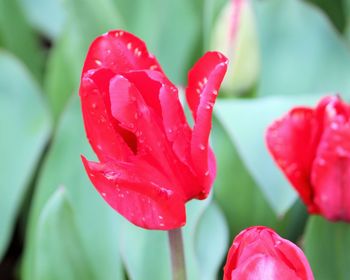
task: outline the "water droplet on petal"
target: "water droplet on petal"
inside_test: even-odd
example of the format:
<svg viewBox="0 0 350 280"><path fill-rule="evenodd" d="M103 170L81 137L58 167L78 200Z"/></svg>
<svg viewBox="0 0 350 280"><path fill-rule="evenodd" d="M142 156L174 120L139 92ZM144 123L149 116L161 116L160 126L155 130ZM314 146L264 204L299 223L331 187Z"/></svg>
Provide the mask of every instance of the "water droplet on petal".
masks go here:
<svg viewBox="0 0 350 280"><path fill-rule="evenodd" d="M344 157L349 155L349 154L346 149L345 150L342 146L338 146L336 149L336 153L341 157Z"/></svg>
<svg viewBox="0 0 350 280"><path fill-rule="evenodd" d="M317 162L320 166L324 166L326 163L326 162L323 158L319 158Z"/></svg>
<svg viewBox="0 0 350 280"><path fill-rule="evenodd" d="M200 144L199 147L200 150L204 151L205 149L205 145L204 144Z"/></svg>
<svg viewBox="0 0 350 280"><path fill-rule="evenodd" d="M338 123L334 122L332 122L331 125L331 129L334 130L338 130L339 128L339 127Z"/></svg>

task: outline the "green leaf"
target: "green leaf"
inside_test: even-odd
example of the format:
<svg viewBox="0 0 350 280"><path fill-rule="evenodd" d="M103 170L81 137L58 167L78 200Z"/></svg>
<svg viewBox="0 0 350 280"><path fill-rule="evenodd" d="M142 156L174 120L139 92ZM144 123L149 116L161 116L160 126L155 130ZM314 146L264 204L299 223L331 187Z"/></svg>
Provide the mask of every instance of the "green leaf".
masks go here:
<svg viewBox="0 0 350 280"><path fill-rule="evenodd" d="M58 119L67 102L74 91L78 86L80 74L86 50L82 39L79 35L79 32L73 24L67 26L67 29L58 40L50 54L48 61L47 69L44 82L45 91L48 97L55 121Z"/></svg>
<svg viewBox="0 0 350 280"><path fill-rule="evenodd" d="M167 231L155 231L147 230L137 227L125 220L124 219L120 240L121 255L128 275L131 280L154 279L165 279L163 280L171 279L170 254L167 236Z"/></svg>
<svg viewBox="0 0 350 280"><path fill-rule="evenodd" d="M270 1L256 1L257 19L257 24L260 36L262 64L260 84L258 91L258 95L285 94L291 95L295 94L299 95L310 93L338 92L350 96L350 50L331 25L328 19L320 10L301 0L272 0Z"/></svg>
<svg viewBox="0 0 350 280"><path fill-rule="evenodd" d="M269 154L265 144L265 132L268 126L275 120L288 112L293 106L302 105L314 104L318 97L300 97L290 98L276 97L255 99L231 100L218 100L216 107L215 114L222 125L227 132L238 153L254 180L261 189L276 213L280 215L286 212L296 198L296 195L292 188Z"/></svg>
<svg viewBox="0 0 350 280"><path fill-rule="evenodd" d="M187 222L183 230L186 266L188 279L214 279L217 272L220 268L221 262L226 254L228 235L225 221L219 209L214 203L210 203L210 198L205 201L192 201L187 204ZM123 228L120 241L121 247L121 253L129 276L131 280L152 279L171 279L170 254L168 244L167 231L149 231L141 229L125 221L123 224Z"/></svg>
<svg viewBox="0 0 350 280"><path fill-rule="evenodd" d="M247 170L244 166L227 132L220 124L216 119L215 119L212 134L213 146L217 160L217 175L214 186L215 198L225 213L230 229L231 235L234 236L243 229L252 225L266 223L264 225L275 226L277 222L276 216L263 195L261 190L257 186Z"/></svg>
<svg viewBox="0 0 350 280"><path fill-rule="evenodd" d="M349 255L350 243L350 224L339 222L330 222L319 216L310 216L305 234L304 249L307 257L314 273L315 279L320 280L338 279L341 280L349 279L350 253Z"/></svg>
<svg viewBox="0 0 350 280"><path fill-rule="evenodd" d="M46 36L51 39L56 39L62 31L67 17L67 13L64 1L60 0L19 0L19 4L23 7L22 8L31 24L37 30L44 34Z"/></svg>
<svg viewBox="0 0 350 280"><path fill-rule="evenodd" d="M350 46L350 0L344 0L344 5L345 9L343 10L347 11L346 14L346 23L345 32L345 36L347 40L348 46Z"/></svg>
<svg viewBox="0 0 350 280"><path fill-rule="evenodd" d="M219 271L223 269L221 266L228 249L229 241L229 234L225 218L222 212L217 204L213 201L205 211L198 223L195 239L195 247L196 255L198 260L200 275L201 280L206 280L216 279Z"/></svg>
<svg viewBox="0 0 350 280"><path fill-rule="evenodd" d="M55 280L96 279L91 272L89 264L82 246L80 238L76 226L74 213L64 188L60 187L54 193L45 205L39 217L37 234L36 238L37 248L36 256L35 277L32 279L41 280Z"/></svg>
<svg viewBox="0 0 350 280"><path fill-rule="evenodd" d="M4 47L10 51L23 61L26 65L29 68L36 78L41 78L43 69L44 57L39 47L38 38L27 22L16 0L9 1L0 1L0 47Z"/></svg>
<svg viewBox="0 0 350 280"><path fill-rule="evenodd" d="M84 133L80 105L76 94L63 115L51 147L46 157L44 166L41 172L36 189L30 215L29 225L27 230L25 254L22 270L22 278L26 280L33 280L34 257L38 248L37 237L38 223L40 214L46 202L56 189L56 186L65 186L67 191L67 195L71 198L73 210L76 218L78 235L80 236L83 249L86 253L86 257L92 272L97 279L123 279L122 267L120 259L118 246L119 224L119 217L116 212L111 209L98 194L90 182L83 167L80 156L82 154L86 155L89 159L93 158Z"/></svg>
<svg viewBox="0 0 350 280"><path fill-rule="evenodd" d="M216 181L214 187L215 195L215 199L223 210L230 228L230 236L232 238L245 228L255 225L264 225L273 228L282 235L291 240L297 240L302 233L306 217L306 213L305 209L299 200L286 214L277 216L270 206L261 190L256 184L243 163L236 149L235 145L230 138L229 133L217 120L214 120L212 133L213 147L216 155L218 168Z"/></svg>
<svg viewBox="0 0 350 280"><path fill-rule="evenodd" d="M343 32L345 25L345 18L346 10L343 4L344 0L309 0L307 1L311 3L323 10L323 11L329 18L333 24L339 31L339 32Z"/></svg>
<svg viewBox="0 0 350 280"><path fill-rule="evenodd" d="M24 66L11 55L3 51L0 51L0 126L1 133L0 142L0 153L1 157L0 168L0 261L7 247L21 203L42 152L48 140L51 124L47 108L37 84L33 80Z"/></svg>

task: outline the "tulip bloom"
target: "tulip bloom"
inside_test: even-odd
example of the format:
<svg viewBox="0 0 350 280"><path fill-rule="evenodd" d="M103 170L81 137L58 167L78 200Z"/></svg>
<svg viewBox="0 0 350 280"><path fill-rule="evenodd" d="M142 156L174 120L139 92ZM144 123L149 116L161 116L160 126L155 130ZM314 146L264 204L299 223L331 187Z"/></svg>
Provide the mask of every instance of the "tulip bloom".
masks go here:
<svg viewBox="0 0 350 280"><path fill-rule="evenodd" d="M311 269L305 256L301 249L288 240L282 238L271 229L261 226L256 226L244 230L235 238L231 247L228 253L226 264L224 268L224 280L259 280L263 279L276 280L313 280L314 278Z"/></svg>
<svg viewBox="0 0 350 280"><path fill-rule="evenodd" d="M216 172L216 164L214 155L208 143L213 106L221 83L227 69L227 59L218 52L208 52L198 61L189 73L186 97L194 119L193 130L188 124L181 104L178 98L178 90L166 77L155 57L149 53L144 43L133 35L124 31L111 31L97 38L90 47L83 68L80 87L80 93L84 123L87 137L100 162L90 162L83 157L83 163L91 181L97 190L108 204L132 223L143 228L168 230L183 226L186 220L185 203L193 198L202 199L208 197Z"/></svg>
<svg viewBox="0 0 350 280"><path fill-rule="evenodd" d="M274 159L297 191L303 201L307 205L309 213L320 214L332 221L341 220L350 222L350 115L350 106L346 104L337 96L330 96L322 99L315 109L303 107L297 107L293 109L284 117L276 121L268 128L266 136L267 145Z"/></svg>

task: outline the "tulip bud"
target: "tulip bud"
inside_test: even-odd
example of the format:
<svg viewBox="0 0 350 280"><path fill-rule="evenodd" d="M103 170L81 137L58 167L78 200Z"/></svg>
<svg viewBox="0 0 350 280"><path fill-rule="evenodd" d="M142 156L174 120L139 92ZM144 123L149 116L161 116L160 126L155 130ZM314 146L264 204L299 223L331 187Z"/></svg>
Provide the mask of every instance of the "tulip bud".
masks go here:
<svg viewBox="0 0 350 280"><path fill-rule="evenodd" d="M302 280L313 280L314 278L308 262L302 250L293 243L288 240L282 238L271 229L261 226L255 226L242 231L234 240L231 248L228 253L226 264L224 268L224 280L259 280L263 279L276 280L293 280L297 279Z"/></svg>
<svg viewBox="0 0 350 280"><path fill-rule="evenodd" d="M211 48L219 50L229 58L231 62L228 68L228 72L223 82L222 87L223 91L227 94L234 95L239 95L250 89L255 83L259 74L259 70L260 66L258 40L255 23L255 17L249 0L234 0L228 2L220 14L214 27L211 42Z"/></svg>

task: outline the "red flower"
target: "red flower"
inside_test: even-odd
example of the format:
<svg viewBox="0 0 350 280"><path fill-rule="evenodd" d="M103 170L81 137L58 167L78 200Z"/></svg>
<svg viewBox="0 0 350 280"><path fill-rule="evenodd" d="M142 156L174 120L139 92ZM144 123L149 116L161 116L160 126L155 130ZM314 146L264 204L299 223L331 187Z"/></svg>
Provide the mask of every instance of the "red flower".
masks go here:
<svg viewBox="0 0 350 280"><path fill-rule="evenodd" d="M80 94L84 121L87 137L100 162L87 161L83 156L83 162L92 183L108 204L134 224L144 228L167 230L183 226L186 220L185 203L193 198L202 199L207 197L215 177L216 169L215 157L208 144L213 106L217 95L218 90L227 68L227 59L218 52L208 52L197 62L189 74L189 83L185 93L194 118L194 126L192 130L186 120L184 111L179 101L177 88L168 80L155 57L149 53L144 43L133 35L124 31L112 31L95 39L88 52L83 69L80 88Z"/></svg>
<svg viewBox="0 0 350 280"><path fill-rule="evenodd" d="M268 147L275 160L299 194L306 205L310 213L322 215L328 219L334 221L339 220L350 221L350 107L337 96L330 96L322 99L315 109L302 107L294 108L283 118L275 122L268 128L266 138Z"/></svg>
<svg viewBox="0 0 350 280"><path fill-rule="evenodd" d="M224 268L224 280L259 280L263 279L276 280L313 280L314 278L308 262L301 249L288 240L282 238L271 229L261 226L256 226L244 230L235 238L231 247L228 253L226 264Z"/></svg>

